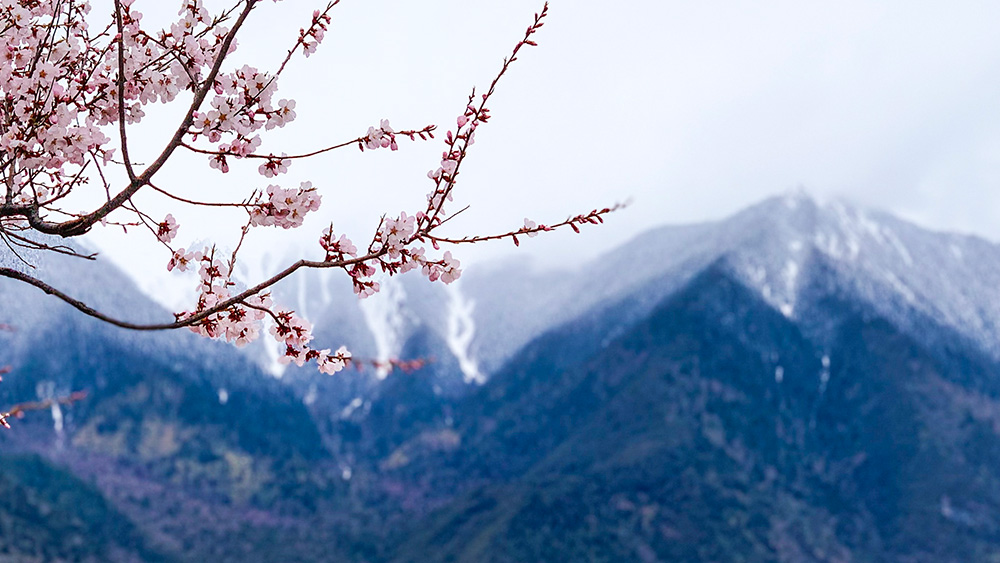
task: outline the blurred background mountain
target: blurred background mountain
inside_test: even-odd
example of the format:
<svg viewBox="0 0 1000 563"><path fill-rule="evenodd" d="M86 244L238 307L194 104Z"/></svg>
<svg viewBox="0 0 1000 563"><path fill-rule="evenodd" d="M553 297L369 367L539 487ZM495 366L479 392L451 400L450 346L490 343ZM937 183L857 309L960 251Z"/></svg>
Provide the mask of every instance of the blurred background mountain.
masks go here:
<svg viewBox="0 0 1000 563"><path fill-rule="evenodd" d="M345 279L313 270L276 289L276 298L314 321L317 341L348 345L358 357L432 359L418 371L350 370L330 378L310 369L280 369L263 345L244 352L182 332L147 334L125 331L91 320L25 284L0 283L0 320L18 330L0 333L1 361L14 367L0 386L3 405L88 391L87 400L29 415L0 436L0 555L14 561L285 561L1000 561L1000 247L974 237L927 231L885 214L798 193L765 201L723 221L651 230L605 255L560 272L514 261L470 268L457 285L445 287L414 276L387 280L383 293L358 303ZM101 310L135 321L170 318L120 272L46 255L34 258L40 276Z"/></svg>

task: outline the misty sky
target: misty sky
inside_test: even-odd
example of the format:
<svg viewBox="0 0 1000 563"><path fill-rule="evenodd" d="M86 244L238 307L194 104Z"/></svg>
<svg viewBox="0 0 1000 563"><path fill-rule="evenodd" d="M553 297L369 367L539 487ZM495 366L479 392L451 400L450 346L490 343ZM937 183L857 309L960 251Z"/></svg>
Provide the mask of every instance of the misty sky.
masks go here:
<svg viewBox="0 0 1000 563"><path fill-rule="evenodd" d="M1000 2L731 2L554 0L537 48L525 53L502 84L492 107L495 120L479 131L457 192L457 206L473 207L449 225L449 234L490 233L519 227L525 216L543 223L630 198L635 204L600 227L530 239L518 251L554 265L576 264L657 225L718 219L767 196L802 187L820 197L845 196L862 204L882 208L933 228L979 234L997 242L1000 235ZM336 9L327 40L312 58L297 57L277 96L297 99L298 120L265 140L264 150L299 152L356 137L384 117L399 129L435 123L452 128L471 86L485 87L542 2L531 0L344 0ZM324 206L300 233L257 232L248 244L253 253L312 253L319 231L333 219L337 230L366 243L381 214L420 210L431 185L424 175L438 164L441 143L404 143L399 153L360 153L353 148L292 167L281 181L290 186L309 179L324 190ZM289 0L279 4L264 3L244 35L234 61L273 68L319 1ZM228 176L209 169L204 157L182 158L163 171L159 184L186 195L235 200L271 182L255 173L256 165L235 165ZM148 196L145 205L175 213L181 223L180 244L211 237L233 245L241 215L220 226L210 215L169 206ZM92 239L131 271L163 268L169 256L159 250L137 252L137 241L103 232ZM153 157L172 116L155 114L132 135ZM460 249L459 258L480 260L515 252L510 242ZM149 21L172 18L180 2L136 1Z"/></svg>

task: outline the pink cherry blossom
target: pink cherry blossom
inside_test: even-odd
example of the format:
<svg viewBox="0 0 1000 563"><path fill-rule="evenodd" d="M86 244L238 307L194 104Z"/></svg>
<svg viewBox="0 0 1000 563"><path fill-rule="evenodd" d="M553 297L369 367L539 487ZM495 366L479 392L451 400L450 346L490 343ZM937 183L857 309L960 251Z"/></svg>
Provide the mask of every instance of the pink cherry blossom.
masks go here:
<svg viewBox="0 0 1000 563"><path fill-rule="evenodd" d="M186 271L190 267L192 263L199 261L202 257L200 252L195 252L185 253L185 249L181 248L174 252L167 266L167 270L171 271L175 268L179 271Z"/></svg>
<svg viewBox="0 0 1000 563"><path fill-rule="evenodd" d="M158 239L165 243L169 243L176 235L179 229L179 226L174 218L171 214L168 214L163 222L158 225L157 234Z"/></svg>
<svg viewBox="0 0 1000 563"><path fill-rule="evenodd" d="M528 237L534 237L538 235L537 226L538 225L534 222L525 217L524 222L524 227L521 231L525 232Z"/></svg>
<svg viewBox="0 0 1000 563"><path fill-rule="evenodd" d="M298 189L284 189L274 185L268 186L266 193L268 197L267 201L255 204L250 211L252 226L276 226L286 229L294 228L301 225L307 213L319 209L322 198L310 182L303 182Z"/></svg>

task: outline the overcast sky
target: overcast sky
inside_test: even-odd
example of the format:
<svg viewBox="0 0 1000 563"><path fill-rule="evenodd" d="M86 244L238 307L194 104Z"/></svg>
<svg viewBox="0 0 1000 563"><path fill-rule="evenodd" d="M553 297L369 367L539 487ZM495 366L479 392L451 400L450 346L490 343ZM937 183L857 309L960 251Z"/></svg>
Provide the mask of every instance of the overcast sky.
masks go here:
<svg viewBox="0 0 1000 563"><path fill-rule="evenodd" d="M451 235L480 234L519 228L525 216L544 223L630 198L635 203L600 227L530 239L517 250L554 265L575 264L656 225L721 218L763 198L800 187L820 197L845 196L865 205L882 208L936 229L960 231L1000 239L1000 2L844 1L730 2L553 0L550 19L537 38L540 46L525 53L502 84L492 107L495 119L479 132L456 195L470 210L449 225ZM296 57L278 95L297 99L298 120L265 140L264 150L299 152L356 137L384 117L399 129L434 123L451 128L472 86L485 87L542 3L534 0L345 0L335 8L327 40L312 58ZM441 143L404 143L399 153L344 151L292 166L283 184L311 180L324 191L324 206L299 234L259 232L248 243L252 252L293 250L303 243L310 254L319 231L330 221L358 242L368 240L380 214L421 209L430 185L424 174L438 165ZM273 69L319 1L265 2L243 35L235 60ZM235 200L268 183L249 163L223 177L201 158L181 158L162 172L160 183L185 195ZM210 238L233 244L240 215L222 229L209 215L176 208L150 196L146 204L175 214L182 224L178 242ZM131 271L164 270L166 251L138 251L134 240L100 233L92 239ZM169 116L154 116L135 133L154 155ZM460 249L459 258L483 260L515 252L509 242ZM175 16L174 2L136 0L151 22Z"/></svg>

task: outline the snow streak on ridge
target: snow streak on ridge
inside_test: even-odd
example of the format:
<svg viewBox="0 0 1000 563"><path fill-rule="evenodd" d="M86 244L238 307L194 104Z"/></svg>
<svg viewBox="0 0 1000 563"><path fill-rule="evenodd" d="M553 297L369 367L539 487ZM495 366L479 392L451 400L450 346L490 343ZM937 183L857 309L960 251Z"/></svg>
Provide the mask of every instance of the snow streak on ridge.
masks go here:
<svg viewBox="0 0 1000 563"><path fill-rule="evenodd" d="M480 370L476 361L471 355L471 346L475 336L475 324L473 315L475 303L463 295L459 286L461 282L456 282L446 287L449 297L448 307L447 346L458 361L466 383L473 383L482 384L486 382L486 377Z"/></svg>
<svg viewBox="0 0 1000 563"><path fill-rule="evenodd" d="M360 307L366 323L375 341L376 347L377 359L384 364L390 360L397 359L402 349L407 318L403 312L403 306L406 300L406 293L401 283L397 280L387 277L380 280L381 291L361 301ZM380 379L386 378L392 369L386 365L378 368L376 375Z"/></svg>

